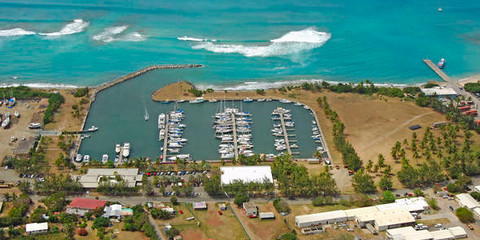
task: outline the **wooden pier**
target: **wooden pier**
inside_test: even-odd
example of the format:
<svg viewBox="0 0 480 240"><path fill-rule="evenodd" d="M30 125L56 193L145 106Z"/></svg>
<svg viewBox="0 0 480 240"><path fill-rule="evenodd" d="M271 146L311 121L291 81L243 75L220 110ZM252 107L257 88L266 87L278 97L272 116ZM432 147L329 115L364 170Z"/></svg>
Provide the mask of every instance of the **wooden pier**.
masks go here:
<svg viewBox="0 0 480 240"><path fill-rule="evenodd" d="M238 160L238 142L237 138L236 123L236 117L234 113L232 111L231 116L232 116L233 132L233 136L234 150L234 154L235 160Z"/></svg>
<svg viewBox="0 0 480 240"><path fill-rule="evenodd" d="M168 144L169 126L169 115L168 112L165 116L165 133L164 137L163 152L163 157L162 161L165 162L167 161L167 154Z"/></svg>
<svg viewBox="0 0 480 240"><path fill-rule="evenodd" d="M424 63L434 71L440 78L446 82L451 83L452 81L453 80L435 64L429 59L423 59Z"/></svg>
<svg viewBox="0 0 480 240"><path fill-rule="evenodd" d="M283 113L279 113L281 124L285 141L286 147L288 154L292 155L292 152L290 147L289 136L287 133L287 128L286 130L284 115Z"/></svg>

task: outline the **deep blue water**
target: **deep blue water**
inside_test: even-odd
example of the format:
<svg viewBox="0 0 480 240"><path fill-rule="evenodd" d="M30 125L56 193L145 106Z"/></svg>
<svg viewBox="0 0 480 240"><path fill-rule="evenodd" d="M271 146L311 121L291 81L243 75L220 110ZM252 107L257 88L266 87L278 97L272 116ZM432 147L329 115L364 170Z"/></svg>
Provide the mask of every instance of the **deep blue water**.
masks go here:
<svg viewBox="0 0 480 240"><path fill-rule="evenodd" d="M446 73L458 78L480 72L480 1L415 0L325 1L316 0L308 1L276 0L234 1L209 0L169 1L119 0L115 1L95 0L5 0L0 2L0 30L21 28L32 35L5 36L20 31L0 32L0 68L0 84L19 82L79 85L97 85L150 64L173 63L201 63L207 66L189 75L189 80L196 83L221 85L238 83L243 81L270 82L280 80L319 79L338 81L358 81L368 79L380 83L417 83L436 78L421 60L428 57L435 61L443 57L447 59ZM269 42L292 32L303 30L309 33L327 34L331 36L326 42L308 43L306 34L294 36L296 43L287 42L275 43ZM77 26L76 33L51 37L38 34L58 32L75 19L82 19L87 26ZM127 26L120 34L99 36L106 28ZM218 41L198 42L177 40L181 36ZM15 81L11 76L19 76Z"/></svg>

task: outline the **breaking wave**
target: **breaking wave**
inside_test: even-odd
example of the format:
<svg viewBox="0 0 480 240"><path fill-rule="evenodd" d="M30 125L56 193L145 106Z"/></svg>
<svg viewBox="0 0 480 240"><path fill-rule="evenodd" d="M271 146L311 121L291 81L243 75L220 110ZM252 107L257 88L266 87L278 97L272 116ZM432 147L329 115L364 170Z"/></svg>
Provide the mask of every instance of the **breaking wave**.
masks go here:
<svg viewBox="0 0 480 240"><path fill-rule="evenodd" d="M329 33L316 31L313 27L298 31L292 31L276 39L270 40L270 44L266 45L255 45L233 44L225 44L201 41L203 42L193 46L193 49L202 49L217 53L238 53L248 57L266 57L288 55L310 50L320 47L331 38L331 34Z"/></svg>
<svg viewBox="0 0 480 240"><path fill-rule="evenodd" d="M181 37L177 37L178 40L183 41L201 42L216 42L216 40L214 39L204 39L191 37L185 36Z"/></svg>
<svg viewBox="0 0 480 240"><path fill-rule="evenodd" d="M64 26L61 30L57 32L45 33L38 33L41 35L52 37L56 37L65 35L69 35L78 33L82 32L89 26L89 22L87 22L81 19L76 19L71 23L69 23Z"/></svg>
<svg viewBox="0 0 480 240"><path fill-rule="evenodd" d="M121 33L127 29L129 27L125 25L123 26L118 26L105 28L103 32L99 33L99 34L92 37L93 40L107 42L111 42L115 40L114 36Z"/></svg>
<svg viewBox="0 0 480 240"><path fill-rule="evenodd" d="M0 37L20 36L28 35L32 35L36 34L36 33L32 31L28 31L21 28L12 28L14 29L0 30Z"/></svg>
<svg viewBox="0 0 480 240"><path fill-rule="evenodd" d="M39 89L69 89L78 88L82 86L65 84L61 84L41 83L25 83L21 84L15 83L3 83L5 84L0 84L0 88L9 87L27 86L27 87Z"/></svg>
<svg viewBox="0 0 480 240"><path fill-rule="evenodd" d="M116 37L119 35L123 33L128 28L127 24L122 26L118 26L105 28L104 31L99 34L92 37L92 39L98 41L102 41L106 43L116 41L124 41L137 42L146 40L146 37L141 34L137 32L132 32L119 37Z"/></svg>

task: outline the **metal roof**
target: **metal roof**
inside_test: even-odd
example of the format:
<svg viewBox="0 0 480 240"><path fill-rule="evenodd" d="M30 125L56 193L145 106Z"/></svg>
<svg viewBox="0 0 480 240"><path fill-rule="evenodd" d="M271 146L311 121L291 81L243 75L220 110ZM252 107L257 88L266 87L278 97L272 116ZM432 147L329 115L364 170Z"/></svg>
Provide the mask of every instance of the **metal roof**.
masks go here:
<svg viewBox="0 0 480 240"><path fill-rule="evenodd" d="M273 177L271 171L271 166L239 166L237 167L220 167L220 171L222 172L221 181L222 185L227 185L233 182L237 181L241 181L245 183L253 182L257 182L262 183L266 181L273 183Z"/></svg>
<svg viewBox="0 0 480 240"><path fill-rule="evenodd" d="M26 224L26 230L27 234L29 232L44 231L48 230L48 222L44 222L42 223L32 223Z"/></svg>

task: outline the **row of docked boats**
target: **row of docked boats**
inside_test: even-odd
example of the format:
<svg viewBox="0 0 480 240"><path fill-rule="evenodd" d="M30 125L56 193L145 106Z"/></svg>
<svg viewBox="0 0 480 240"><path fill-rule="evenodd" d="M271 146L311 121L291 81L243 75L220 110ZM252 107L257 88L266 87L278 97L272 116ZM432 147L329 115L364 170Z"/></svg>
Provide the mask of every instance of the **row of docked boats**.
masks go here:
<svg viewBox="0 0 480 240"><path fill-rule="evenodd" d="M253 147L251 129L252 120L250 112L240 111L236 108L226 108L223 104L219 107L224 110L218 111L214 116L213 127L215 131L215 137L220 140L219 148L218 150L221 159L231 159L236 157L235 154L241 154L247 156L253 156L254 154L252 150Z"/></svg>
<svg viewBox="0 0 480 240"><path fill-rule="evenodd" d="M312 121L312 136L311 136L315 143L319 145L316 148L317 151L323 152L324 150L323 146L321 133L316 122L317 121Z"/></svg>
<svg viewBox="0 0 480 240"><path fill-rule="evenodd" d="M273 136L278 137L274 141L274 146L276 150L282 152L286 150L290 150L294 148L298 148L298 145L296 144L297 140L290 138L296 136L292 133L288 133L294 131L295 123L292 119L292 115L289 110L281 107L277 107L277 108L273 110L272 114L273 128L271 131Z"/></svg>
<svg viewBox="0 0 480 240"><path fill-rule="evenodd" d="M185 117L183 110L177 109L166 114L162 113L158 116L159 141L164 141L164 147L161 148L162 152L166 150L169 154L174 154L168 157L168 161L174 161L178 159L185 160L190 160L190 154L179 154L182 147L184 147L188 140L188 139L182 137L186 124L181 123ZM166 147L166 149L163 148Z"/></svg>

